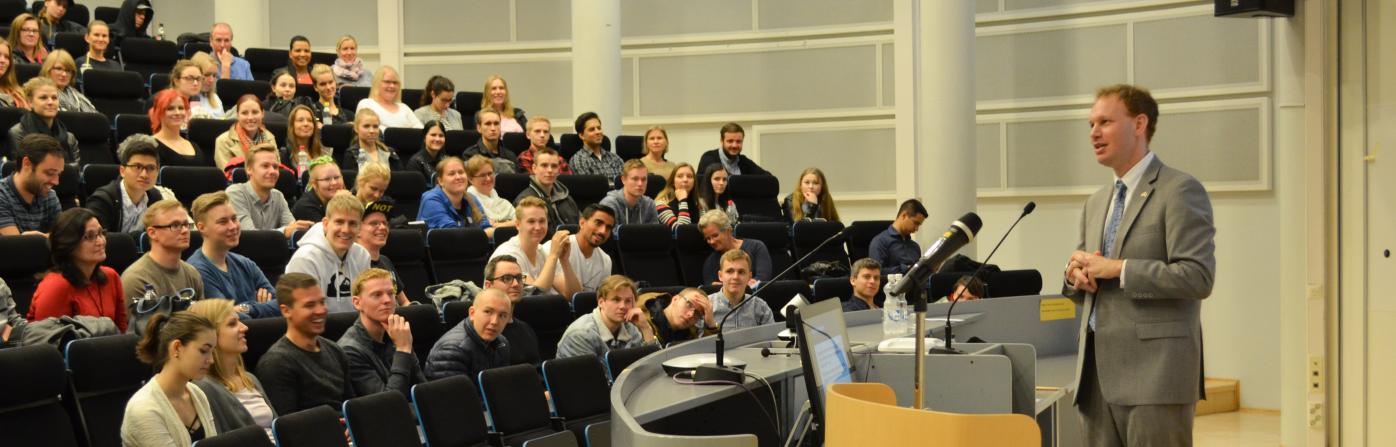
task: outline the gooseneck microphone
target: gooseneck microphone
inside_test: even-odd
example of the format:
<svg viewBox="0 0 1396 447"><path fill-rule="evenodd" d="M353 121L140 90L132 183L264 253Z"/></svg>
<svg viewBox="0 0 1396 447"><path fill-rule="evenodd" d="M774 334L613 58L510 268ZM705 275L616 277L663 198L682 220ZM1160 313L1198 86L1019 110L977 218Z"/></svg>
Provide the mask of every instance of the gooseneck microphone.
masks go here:
<svg viewBox="0 0 1396 447"><path fill-rule="evenodd" d="M982 226L982 222L979 216L973 212L969 212L951 224L944 234L929 247L913 267L895 284L890 293L894 295L905 295L912 289L923 286L932 273L938 270L943 263L962 247L972 241Z"/></svg>
<svg viewBox="0 0 1396 447"><path fill-rule="evenodd" d="M728 311L719 323L716 341L715 364L702 364L695 369L693 379L700 382L709 381L744 382L744 375L741 369L724 365L725 338L723 329L727 320L741 308L755 299L743 299L743 301ZM825 240L781 272L766 281L751 294L754 298L774 282L799 266L810 257L818 252L825 246L833 241L842 239L851 227L846 227Z"/></svg>
<svg viewBox="0 0 1396 447"><path fill-rule="evenodd" d="M989 255L985 257L981 264L970 274L970 278L977 278L979 273L983 271L985 266L989 265L989 261L1016 226L1020 221L1035 209L1035 202L1030 201L1025 206L1021 214L1014 222L991 251ZM950 304L947 309L944 336L944 348L937 348L933 349L934 353L960 353L960 351L954 349L952 345L952 325L950 320L954 306L959 300L960 294L953 291L949 300Z"/></svg>

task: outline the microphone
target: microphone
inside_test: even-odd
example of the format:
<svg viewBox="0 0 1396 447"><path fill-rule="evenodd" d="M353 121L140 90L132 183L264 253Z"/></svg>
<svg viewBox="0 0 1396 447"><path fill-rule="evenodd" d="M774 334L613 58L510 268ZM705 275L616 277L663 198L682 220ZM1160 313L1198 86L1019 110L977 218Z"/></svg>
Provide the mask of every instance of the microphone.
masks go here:
<svg viewBox="0 0 1396 447"><path fill-rule="evenodd" d="M910 290L925 284L932 273L939 269L942 264L958 250L973 240L976 234L982 228L982 221L976 213L970 212L953 222L948 230L926 250L923 256L893 287L890 294L897 295L904 295Z"/></svg>
<svg viewBox="0 0 1396 447"><path fill-rule="evenodd" d="M979 273L987 266L989 261L1019 222L1036 208L1035 202L1030 201L1025 206L1021 214L1012 224L989 254L975 270L971 273L970 278L977 278ZM934 348L935 353L942 354L961 353L952 347L952 325L950 319L954 306L959 300L960 293L956 293L952 291L952 295L949 300L950 304L947 309L945 330L944 336L945 348Z"/></svg>
<svg viewBox="0 0 1396 447"><path fill-rule="evenodd" d="M784 270L766 281L752 293L752 299L745 299L727 312L719 323L716 341L715 364L700 364L694 371L693 380L700 382L713 381L735 382L740 383L744 382L744 375L741 369L724 365L725 338L723 329L728 318L743 306L756 299L760 292L788 273L796 268L813 255L817 253L825 246L831 242L842 239L851 227L846 227L823 241L812 250L793 263Z"/></svg>

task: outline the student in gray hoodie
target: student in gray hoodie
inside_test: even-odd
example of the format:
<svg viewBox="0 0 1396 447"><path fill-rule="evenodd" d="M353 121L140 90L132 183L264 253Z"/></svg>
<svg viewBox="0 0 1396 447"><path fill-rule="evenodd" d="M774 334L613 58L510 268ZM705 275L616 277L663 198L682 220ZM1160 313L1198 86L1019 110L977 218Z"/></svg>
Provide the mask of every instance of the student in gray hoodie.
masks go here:
<svg viewBox="0 0 1396 447"><path fill-rule="evenodd" d="M622 189L611 191L602 199L600 203L609 207L615 211L615 222L617 226L629 224L651 224L660 223L655 203L653 199L645 195L648 178L648 170L641 160L635 159L624 163L621 177Z"/></svg>
<svg viewBox="0 0 1396 447"><path fill-rule="evenodd" d="M285 268L286 273L298 272L307 274L315 278L325 289L326 302L329 312L354 312L351 287L353 279L370 267L371 261L368 251L355 242L363 214L364 204L347 191L340 191L326 204L326 215L322 221L313 225L299 242L298 248Z"/></svg>

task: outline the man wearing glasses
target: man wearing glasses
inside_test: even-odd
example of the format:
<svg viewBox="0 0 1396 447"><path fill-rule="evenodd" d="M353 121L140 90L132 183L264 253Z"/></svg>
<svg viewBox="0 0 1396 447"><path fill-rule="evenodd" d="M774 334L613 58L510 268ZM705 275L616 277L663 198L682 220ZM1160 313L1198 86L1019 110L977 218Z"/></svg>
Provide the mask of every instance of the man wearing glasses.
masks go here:
<svg viewBox="0 0 1396 447"><path fill-rule="evenodd" d="M141 217L149 205L163 199L161 192L153 186L158 175L159 165L156 139L148 135L138 134L127 138L119 145L118 152L120 165L118 169L120 177L112 182L93 191L85 206L95 214L103 227L114 231L126 233L145 230Z"/></svg>
<svg viewBox="0 0 1396 447"><path fill-rule="evenodd" d="M512 303L516 303L522 299L524 286L522 268L512 255L502 255L493 258L487 263L484 272L484 287L501 291ZM541 361L537 337L532 327L522 320L512 319L512 313L508 323L504 328L501 334L510 341L510 364L520 364L524 363L537 364Z"/></svg>
<svg viewBox="0 0 1396 447"><path fill-rule="evenodd" d="M144 296L147 285L152 285L157 296L174 295L185 289L193 289L192 300L204 299L204 288L201 276L195 267L181 259L183 251L190 246L190 233L192 229L188 213L176 199L163 199L150 205L142 217L147 237L150 242L150 249L122 273L121 280L128 304Z"/></svg>
<svg viewBox="0 0 1396 447"><path fill-rule="evenodd" d="M310 190L300 196L298 200L292 208L292 213L295 219L316 222L323 220L326 214L326 205L337 192L345 189L344 179L338 166L330 156L324 156L312 160L309 166L309 173L308 178Z"/></svg>
<svg viewBox="0 0 1396 447"><path fill-rule="evenodd" d="M711 300L698 288L686 288L676 295L654 292L640 295L638 307L645 313L644 323L648 324L660 344L665 345L695 339L701 336L715 334L718 323L713 317Z"/></svg>
<svg viewBox="0 0 1396 447"><path fill-rule="evenodd" d="M325 301L329 312L354 312L351 286L353 279L370 267L371 261L368 251L356 242L364 212L364 204L345 190L330 199L326 207L326 214L320 222L311 227L300 241L298 247L286 267L286 274L296 272L310 274L325 290Z"/></svg>

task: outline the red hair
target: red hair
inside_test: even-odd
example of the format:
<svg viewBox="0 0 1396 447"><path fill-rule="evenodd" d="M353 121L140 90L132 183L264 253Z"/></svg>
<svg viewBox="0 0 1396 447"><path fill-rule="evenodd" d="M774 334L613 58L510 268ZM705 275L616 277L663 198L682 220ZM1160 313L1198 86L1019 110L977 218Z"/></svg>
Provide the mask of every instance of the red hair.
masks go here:
<svg viewBox="0 0 1396 447"><path fill-rule="evenodd" d="M176 92L174 89L165 89L156 94L152 99L152 107L148 110L148 115L151 125L151 132L156 134L160 130L163 119L166 113L165 111L176 98L183 103L187 110L189 107L189 100Z"/></svg>

